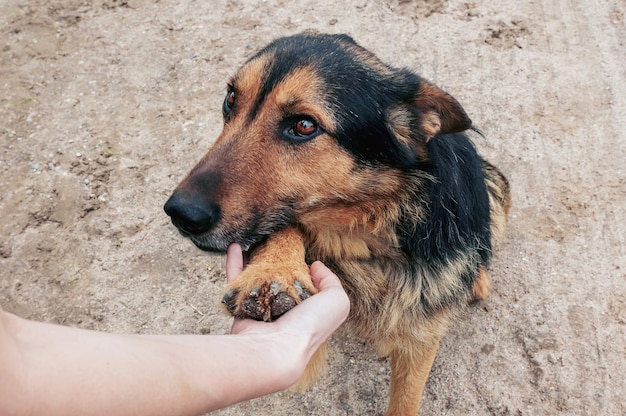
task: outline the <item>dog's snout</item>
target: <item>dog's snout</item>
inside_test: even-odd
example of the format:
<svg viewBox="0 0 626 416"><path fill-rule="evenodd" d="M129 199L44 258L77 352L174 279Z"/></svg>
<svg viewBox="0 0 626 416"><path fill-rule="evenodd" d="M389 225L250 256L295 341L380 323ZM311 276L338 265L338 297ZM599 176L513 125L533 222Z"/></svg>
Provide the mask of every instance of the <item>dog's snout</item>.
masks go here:
<svg viewBox="0 0 626 416"><path fill-rule="evenodd" d="M218 222L220 214L219 207L214 204L186 198L175 192L165 204L164 209L166 214L170 216L173 224L182 232L192 235L199 235L208 231Z"/></svg>

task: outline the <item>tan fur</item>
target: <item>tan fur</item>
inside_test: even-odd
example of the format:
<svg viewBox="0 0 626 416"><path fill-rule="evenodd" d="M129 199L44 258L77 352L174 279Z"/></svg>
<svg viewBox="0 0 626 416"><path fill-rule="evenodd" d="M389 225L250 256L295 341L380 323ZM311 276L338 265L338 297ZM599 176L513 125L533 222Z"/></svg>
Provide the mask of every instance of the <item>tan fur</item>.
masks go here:
<svg viewBox="0 0 626 416"><path fill-rule="evenodd" d="M433 137L437 135L441 130L441 120L438 113L434 111L429 111L423 114L422 127L427 134L426 137L426 141L428 141Z"/></svg>
<svg viewBox="0 0 626 416"><path fill-rule="evenodd" d="M230 85L236 86L237 100L239 105L246 107L250 107L258 95L261 88L261 79L259 76L264 70L273 60L273 55L269 54L247 63L245 70L240 71L230 79Z"/></svg>
<svg viewBox="0 0 626 416"><path fill-rule="evenodd" d="M390 405L384 416L413 416L417 414L425 385L437 352L439 341L435 340L430 345L428 344L419 349L413 349L409 351L402 351L394 350L390 356L391 360L392 372L390 391Z"/></svg>
<svg viewBox="0 0 626 416"><path fill-rule="evenodd" d="M492 246L495 247L504 234L506 227L507 220L511 205L511 201L510 186L507 180L497 168L488 162L483 161L483 171L485 174L488 193L489 197L492 241Z"/></svg>
<svg viewBox="0 0 626 416"><path fill-rule="evenodd" d="M427 133L422 142L417 142L413 140L411 136L413 132L410 125L411 115L408 108L400 105L393 108L388 112L387 117L390 127L398 139L405 145L407 149L413 149L421 160L428 160L428 156L425 144L440 130L441 124L438 115L432 111L428 111L424 116L422 126Z"/></svg>
<svg viewBox="0 0 626 416"><path fill-rule="evenodd" d="M474 283L472 291L473 295L473 300L477 301L486 299L488 296L491 284L489 278L488 273L485 268L482 264L479 268L479 273Z"/></svg>
<svg viewBox="0 0 626 416"><path fill-rule="evenodd" d="M327 97L321 94L323 83L311 68L301 68L296 70L281 83L281 87L274 90L268 97L267 102L280 108L281 112L286 112L294 114L307 114L311 115L316 119L327 129L331 130L335 128L335 121L328 108L321 105L325 102Z"/></svg>
<svg viewBox="0 0 626 416"><path fill-rule="evenodd" d="M307 364L304 374L291 388L292 390L301 392L307 389L312 384L319 379L319 377L327 371L328 367L328 344L326 341L317 349Z"/></svg>

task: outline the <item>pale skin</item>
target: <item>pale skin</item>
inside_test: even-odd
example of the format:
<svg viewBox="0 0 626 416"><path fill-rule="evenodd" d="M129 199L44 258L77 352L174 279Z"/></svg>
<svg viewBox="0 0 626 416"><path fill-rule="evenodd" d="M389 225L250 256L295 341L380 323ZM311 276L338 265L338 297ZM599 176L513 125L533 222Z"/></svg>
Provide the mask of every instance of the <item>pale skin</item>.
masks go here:
<svg viewBox="0 0 626 416"><path fill-rule="evenodd" d="M337 277L320 262L314 262L310 269L312 279L319 292L293 309L276 321L270 323L236 319L230 335L123 335L98 332L25 320L0 309L0 415L141 415L200 415L239 402L282 390L294 384L303 373L307 362L316 350L346 318L349 311L349 301ZM238 245L231 245L228 250L226 269L228 282L233 281L244 268L242 252Z"/></svg>

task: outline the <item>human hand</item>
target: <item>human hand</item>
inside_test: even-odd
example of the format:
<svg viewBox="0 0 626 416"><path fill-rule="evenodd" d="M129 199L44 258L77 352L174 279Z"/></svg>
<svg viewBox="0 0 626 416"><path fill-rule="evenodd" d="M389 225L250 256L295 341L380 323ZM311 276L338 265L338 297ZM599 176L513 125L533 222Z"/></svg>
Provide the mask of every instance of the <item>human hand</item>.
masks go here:
<svg viewBox="0 0 626 416"><path fill-rule="evenodd" d="M235 319L231 330L232 334L253 333L259 333L271 331L279 331L299 334L310 338L311 346L313 351L332 334L346 318L350 310L349 300L337 276L321 262L317 261L310 266L311 278L315 287L319 290L317 294L307 299L288 312L275 322L262 322L249 319ZM238 244L231 244L227 250L226 271L228 284L235 280L245 267L243 255L241 248Z"/></svg>

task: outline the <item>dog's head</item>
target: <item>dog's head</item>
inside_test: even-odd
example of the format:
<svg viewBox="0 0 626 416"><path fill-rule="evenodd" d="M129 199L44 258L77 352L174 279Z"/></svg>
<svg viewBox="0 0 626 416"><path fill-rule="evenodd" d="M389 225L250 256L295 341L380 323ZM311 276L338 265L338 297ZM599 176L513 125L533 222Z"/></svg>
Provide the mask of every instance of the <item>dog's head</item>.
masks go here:
<svg viewBox="0 0 626 416"><path fill-rule="evenodd" d="M353 226L357 223L371 221L366 207L400 193L406 173L428 160L426 144L433 136L467 130L471 122L459 103L452 97L408 70L397 70L385 64L345 35L321 35L308 33L276 40L248 60L229 82L223 105L224 129L214 145L180 184L165 205L165 210L179 230L201 248L207 250L225 250L232 241L247 247L261 241L268 235L307 218L335 227Z"/></svg>

